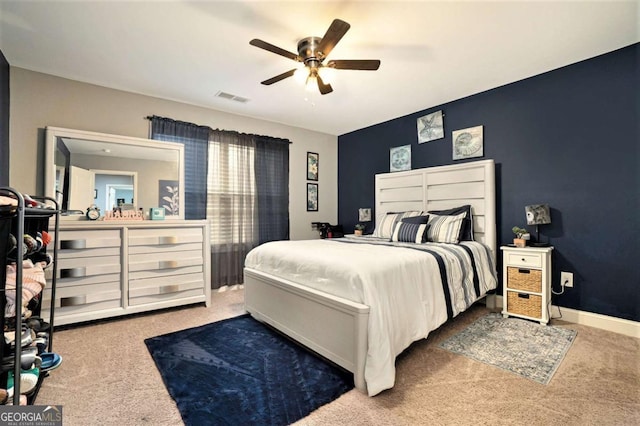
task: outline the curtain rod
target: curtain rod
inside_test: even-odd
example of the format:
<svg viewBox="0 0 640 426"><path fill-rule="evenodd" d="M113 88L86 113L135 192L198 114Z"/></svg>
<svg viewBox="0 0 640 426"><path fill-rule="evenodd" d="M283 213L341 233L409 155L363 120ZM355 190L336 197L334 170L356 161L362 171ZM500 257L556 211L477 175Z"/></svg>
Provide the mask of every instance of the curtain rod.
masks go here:
<svg viewBox="0 0 640 426"><path fill-rule="evenodd" d="M213 130L226 131L228 130L220 129L212 129L211 127L203 125L198 125L194 123L184 122L185 121L176 120L164 117L156 116L146 116L142 118L150 121L155 117L159 117L157 118L172 120L176 122L179 122L187 124L191 124L200 127L204 127L210 130ZM293 144L293 142L292 141L285 138L281 138L270 136L258 135L254 135L256 136L267 137L275 139L287 140L289 144ZM235 132L239 133L241 132L233 131L229 131L231 132Z"/></svg>

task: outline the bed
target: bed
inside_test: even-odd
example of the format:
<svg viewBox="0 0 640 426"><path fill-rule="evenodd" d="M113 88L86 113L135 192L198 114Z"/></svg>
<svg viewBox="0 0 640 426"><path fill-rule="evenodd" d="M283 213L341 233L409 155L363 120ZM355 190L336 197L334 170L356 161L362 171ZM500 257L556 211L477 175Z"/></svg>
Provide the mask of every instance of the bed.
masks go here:
<svg viewBox="0 0 640 426"><path fill-rule="evenodd" d="M270 325L307 347L353 373L356 388L372 396L393 386L395 379L395 358L414 341L427 337L430 332L483 297L497 285L495 265L496 246L495 205L495 174L493 159L472 162L375 175L376 234L396 212L421 212L410 216L426 216L428 212L439 211L468 205L474 216L468 229L474 241L462 241L457 244L409 242L410 240L391 241L388 235L367 238L359 237L332 240L288 241L267 243L252 250L245 261L245 308L253 317ZM439 229L431 220L440 216L432 214L427 232ZM390 230L401 228L397 219ZM487 305L493 307L495 301L487 299Z"/></svg>

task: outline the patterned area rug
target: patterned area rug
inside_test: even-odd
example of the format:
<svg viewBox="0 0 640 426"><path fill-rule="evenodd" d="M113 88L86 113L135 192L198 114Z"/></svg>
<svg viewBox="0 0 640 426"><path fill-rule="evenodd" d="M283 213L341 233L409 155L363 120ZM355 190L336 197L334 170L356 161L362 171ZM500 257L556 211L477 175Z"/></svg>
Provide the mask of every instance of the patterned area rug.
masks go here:
<svg viewBox="0 0 640 426"><path fill-rule="evenodd" d="M331 365L264 325L247 315L236 317L195 328L146 339L146 344L170 394L175 401L186 425L284 425L292 423L306 416L314 410L353 388L353 376Z"/></svg>
<svg viewBox="0 0 640 426"><path fill-rule="evenodd" d="M496 313L492 313L478 319L463 331L442 342L439 346L444 349L508 371L543 384L548 384L574 340L577 332L573 330L550 326L511 317L506 319Z"/></svg>

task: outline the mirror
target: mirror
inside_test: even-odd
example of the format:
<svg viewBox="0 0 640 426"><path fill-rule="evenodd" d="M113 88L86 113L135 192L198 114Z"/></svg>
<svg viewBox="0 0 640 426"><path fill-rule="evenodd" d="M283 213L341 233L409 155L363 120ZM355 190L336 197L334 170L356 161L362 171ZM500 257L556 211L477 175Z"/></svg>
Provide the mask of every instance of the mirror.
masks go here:
<svg viewBox="0 0 640 426"><path fill-rule="evenodd" d="M143 209L147 212L154 207L165 208L165 219L184 219L184 149L183 144L53 127L46 127L46 157L45 194L58 200L62 212L84 214L90 205L95 204L100 208L101 214L116 207L123 209Z"/></svg>

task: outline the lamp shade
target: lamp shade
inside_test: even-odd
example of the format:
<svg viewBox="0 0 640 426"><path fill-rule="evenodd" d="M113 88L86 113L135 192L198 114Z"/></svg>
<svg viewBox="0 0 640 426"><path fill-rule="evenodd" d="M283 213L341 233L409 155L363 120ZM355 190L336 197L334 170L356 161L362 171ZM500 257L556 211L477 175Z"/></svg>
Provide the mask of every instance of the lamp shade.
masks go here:
<svg viewBox="0 0 640 426"><path fill-rule="evenodd" d="M525 207L526 217L528 226L529 225L551 224L550 209L548 204L536 204L534 205L530 205Z"/></svg>

